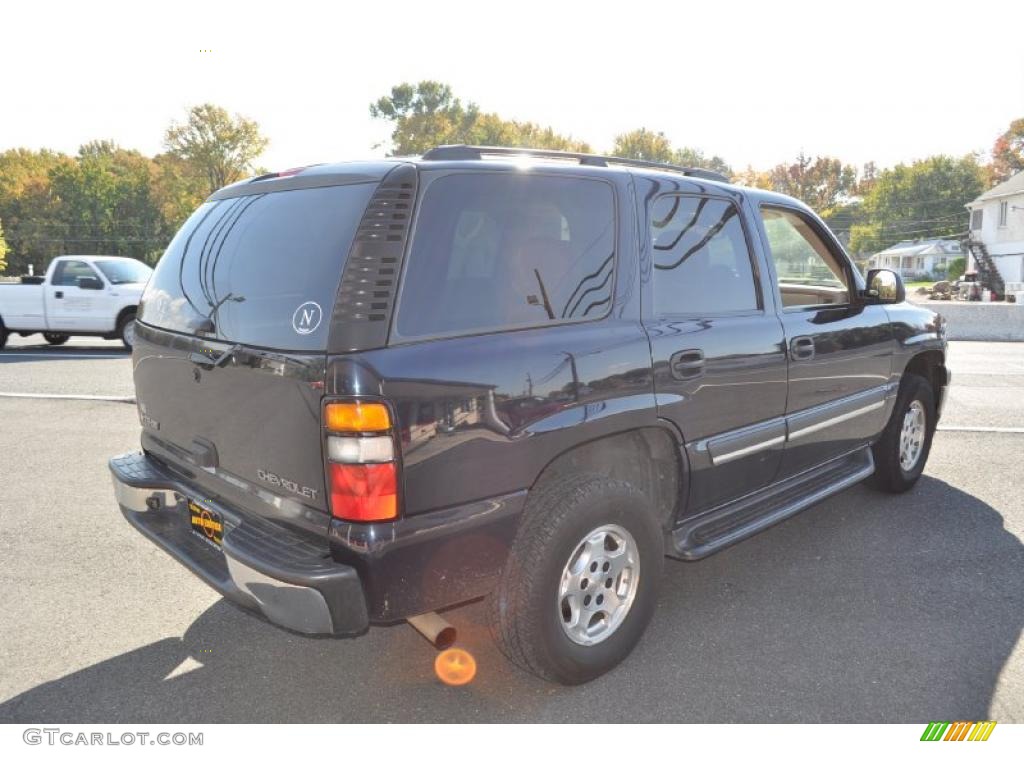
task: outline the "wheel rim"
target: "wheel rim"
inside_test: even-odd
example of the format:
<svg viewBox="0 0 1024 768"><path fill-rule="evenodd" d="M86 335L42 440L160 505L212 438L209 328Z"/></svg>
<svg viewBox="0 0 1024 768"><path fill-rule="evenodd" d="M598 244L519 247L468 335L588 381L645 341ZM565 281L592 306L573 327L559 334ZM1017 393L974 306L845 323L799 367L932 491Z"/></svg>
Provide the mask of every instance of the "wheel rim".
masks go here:
<svg viewBox="0 0 1024 768"><path fill-rule="evenodd" d="M122 339L125 344L129 346L133 346L135 337L135 321L133 320L125 324L122 333Z"/></svg>
<svg viewBox="0 0 1024 768"><path fill-rule="evenodd" d="M926 418L924 406L919 400L915 400L910 405L904 415L900 436L899 447L899 460L901 468L905 471L910 471L915 467L921 455L925 436Z"/></svg>
<svg viewBox="0 0 1024 768"><path fill-rule="evenodd" d="M575 547L563 570L559 587L557 606L561 627L570 640L580 645L591 646L604 641L614 633L625 619L635 600L640 576L639 550L631 534L619 525L608 524L591 531Z"/></svg>

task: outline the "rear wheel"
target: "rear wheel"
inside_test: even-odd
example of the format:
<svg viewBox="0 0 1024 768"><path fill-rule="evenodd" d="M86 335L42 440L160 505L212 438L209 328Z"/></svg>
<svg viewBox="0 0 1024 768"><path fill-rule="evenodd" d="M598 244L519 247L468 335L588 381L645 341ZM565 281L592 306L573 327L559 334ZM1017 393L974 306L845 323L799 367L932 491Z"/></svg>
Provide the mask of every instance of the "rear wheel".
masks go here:
<svg viewBox="0 0 1024 768"><path fill-rule="evenodd" d="M44 333L44 338L50 345L61 345L67 342L69 338L69 334L55 333Z"/></svg>
<svg viewBox="0 0 1024 768"><path fill-rule="evenodd" d="M135 338L135 330L136 312L131 312L125 314L120 321L117 330L118 335L122 341L123 345L129 350L133 349Z"/></svg>
<svg viewBox="0 0 1024 768"><path fill-rule="evenodd" d="M876 467L872 483L880 489L895 493L902 493L912 488L922 474L929 454L936 423L936 416L933 391L927 379L915 374L904 374L892 415L881 437L872 449Z"/></svg>
<svg viewBox="0 0 1024 768"><path fill-rule="evenodd" d="M564 684L581 684L610 670L632 652L655 608L663 558L662 533L645 496L631 485L596 475L578 474L554 480L548 487L532 493L520 528L492 600L492 628L496 642L510 660L533 674Z"/></svg>

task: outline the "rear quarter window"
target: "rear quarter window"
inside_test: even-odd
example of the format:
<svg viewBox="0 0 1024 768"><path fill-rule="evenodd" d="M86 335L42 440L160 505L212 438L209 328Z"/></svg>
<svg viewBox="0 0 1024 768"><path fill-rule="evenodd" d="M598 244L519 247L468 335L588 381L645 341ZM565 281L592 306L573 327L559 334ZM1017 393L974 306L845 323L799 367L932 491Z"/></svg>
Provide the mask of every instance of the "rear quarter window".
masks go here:
<svg viewBox="0 0 1024 768"><path fill-rule="evenodd" d="M610 310L613 292L615 232L615 207L612 187L601 180L538 174L471 173L446 175L433 181L424 191L401 291L394 337L402 339L470 333L602 318Z"/></svg>
<svg viewBox="0 0 1024 768"><path fill-rule="evenodd" d="M272 349L311 351L325 350L332 309L353 236L375 185L371 183L262 193L206 202L185 223L161 258L143 296L140 320L146 324L190 334L199 334L209 316L215 328L210 337Z"/></svg>

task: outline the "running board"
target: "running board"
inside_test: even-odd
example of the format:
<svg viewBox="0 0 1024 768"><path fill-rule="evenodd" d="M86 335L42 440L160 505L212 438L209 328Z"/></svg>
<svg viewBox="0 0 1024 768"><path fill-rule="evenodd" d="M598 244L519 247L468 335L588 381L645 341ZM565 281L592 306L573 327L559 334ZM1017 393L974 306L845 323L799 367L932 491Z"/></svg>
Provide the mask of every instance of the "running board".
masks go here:
<svg viewBox="0 0 1024 768"><path fill-rule="evenodd" d="M820 501L867 478L875 469L870 447L865 447L747 496L684 521L671 532L669 556L685 560L696 560L707 556L784 520Z"/></svg>

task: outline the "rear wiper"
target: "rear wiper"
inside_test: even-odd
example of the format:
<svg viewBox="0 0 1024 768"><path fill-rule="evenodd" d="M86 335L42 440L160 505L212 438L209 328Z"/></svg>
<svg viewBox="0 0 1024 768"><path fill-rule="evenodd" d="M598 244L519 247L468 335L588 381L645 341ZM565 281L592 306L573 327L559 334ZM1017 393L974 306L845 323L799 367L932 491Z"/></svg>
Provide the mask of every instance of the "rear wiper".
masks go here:
<svg viewBox="0 0 1024 768"><path fill-rule="evenodd" d="M192 363L206 367L213 368L220 367L233 355L242 349L242 344L234 344L215 358L200 351L190 352L189 359Z"/></svg>
<svg viewBox="0 0 1024 768"><path fill-rule="evenodd" d="M241 302L245 301L245 296L235 296L231 291L212 305L210 310L196 328L196 333L211 333L215 331L215 319L218 311L222 305L228 301Z"/></svg>

